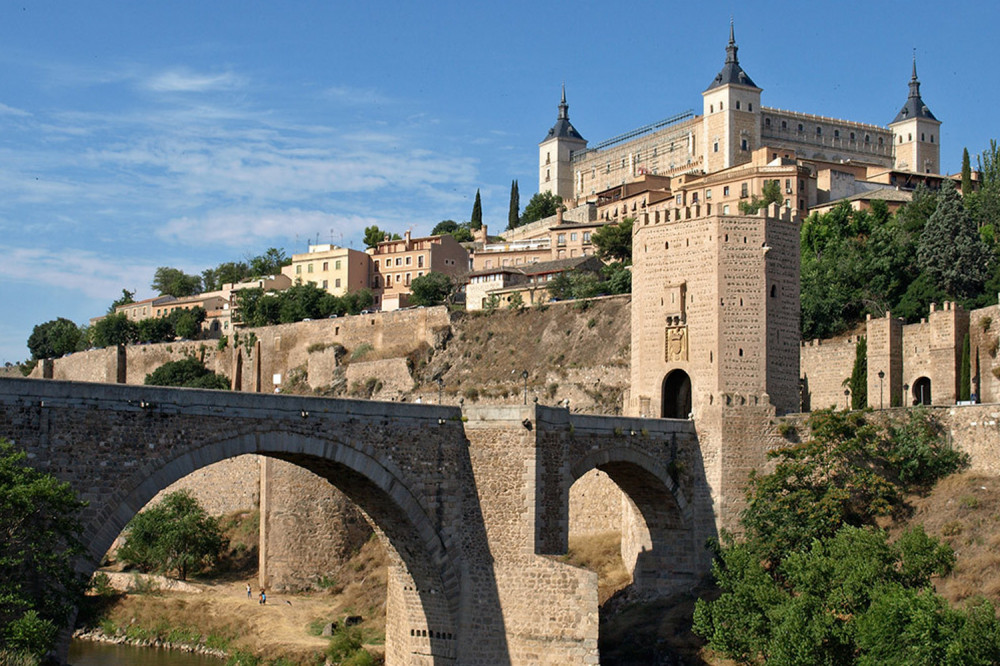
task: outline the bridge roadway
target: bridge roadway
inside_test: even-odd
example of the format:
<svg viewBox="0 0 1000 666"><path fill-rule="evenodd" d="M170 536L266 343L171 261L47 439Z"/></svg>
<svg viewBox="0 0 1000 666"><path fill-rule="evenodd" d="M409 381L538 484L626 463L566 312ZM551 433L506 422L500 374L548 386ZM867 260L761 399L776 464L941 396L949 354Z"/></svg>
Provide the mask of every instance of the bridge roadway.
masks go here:
<svg viewBox="0 0 1000 666"><path fill-rule="evenodd" d="M92 570L131 518L158 492L197 469L240 454L266 455L297 464L330 481L361 507L384 537L390 556L386 644L387 664L598 664L597 575L550 558L567 550L570 485L593 468L604 471L624 490L635 518L623 532L623 550L639 590L660 594L691 583L709 563L702 544L716 530L695 427L692 421L587 416L545 406L457 407L44 380L0 379L0 434L28 452L29 463L70 483L88 504L82 516L89 561L81 565Z"/></svg>

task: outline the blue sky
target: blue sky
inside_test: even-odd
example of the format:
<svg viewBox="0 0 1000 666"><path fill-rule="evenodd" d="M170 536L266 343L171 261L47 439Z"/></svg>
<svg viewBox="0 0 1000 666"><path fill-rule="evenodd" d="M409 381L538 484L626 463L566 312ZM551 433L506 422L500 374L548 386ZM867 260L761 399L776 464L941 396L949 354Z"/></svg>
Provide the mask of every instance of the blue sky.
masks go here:
<svg viewBox="0 0 1000 666"><path fill-rule="evenodd" d="M885 125L904 103L914 47L924 100L940 120L943 169L957 172L964 145L975 156L1000 134L993 30L1000 20L996 3L749 3L435 2L24 2L0 2L0 333L0 362L27 358L26 340L35 324L62 316L84 324L127 288L146 298L156 266L173 266L192 272L278 247L290 253L305 251L309 238L360 248L364 226L426 234L440 219L468 220L477 187L482 191L485 222L495 231L506 225L510 181L519 180L522 206L537 189L537 144L555 120L560 84L566 82L572 122L591 143L701 105L701 93L724 62L730 15L734 15L740 62L760 87L767 106Z"/></svg>

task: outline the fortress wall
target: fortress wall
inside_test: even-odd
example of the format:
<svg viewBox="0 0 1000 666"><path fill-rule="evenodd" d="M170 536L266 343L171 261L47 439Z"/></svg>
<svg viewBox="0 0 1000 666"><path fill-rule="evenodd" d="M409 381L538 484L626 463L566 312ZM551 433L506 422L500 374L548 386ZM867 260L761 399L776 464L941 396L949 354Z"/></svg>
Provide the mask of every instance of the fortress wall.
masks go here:
<svg viewBox="0 0 1000 666"><path fill-rule="evenodd" d="M414 387L414 382L405 358L392 358L366 362L354 362L347 366L346 373L348 390L353 392L355 386L364 383L371 378L377 379L381 383L381 387L374 397L380 400L397 399L400 395L411 392Z"/></svg>
<svg viewBox="0 0 1000 666"><path fill-rule="evenodd" d="M973 388L982 403L1000 402L1000 341L1000 306L994 305L989 307L975 310L970 313L970 359Z"/></svg>
<svg viewBox="0 0 1000 666"><path fill-rule="evenodd" d="M856 352L857 336L851 336L846 338L826 340L813 340L800 346L800 370L803 386L803 411L809 411L831 407L843 408L845 403L844 388L843 383L852 373Z"/></svg>
<svg viewBox="0 0 1000 666"><path fill-rule="evenodd" d="M958 406L934 409L932 413L939 418L952 444L970 455L971 459L970 471L991 476L1000 475L1000 409L1000 405L993 403L980 405Z"/></svg>
<svg viewBox="0 0 1000 666"><path fill-rule="evenodd" d="M569 537L592 536L612 532L620 532L622 528L623 513L629 511L623 502L624 496L620 488L606 474L595 469L582 476L571 486L569 496Z"/></svg>

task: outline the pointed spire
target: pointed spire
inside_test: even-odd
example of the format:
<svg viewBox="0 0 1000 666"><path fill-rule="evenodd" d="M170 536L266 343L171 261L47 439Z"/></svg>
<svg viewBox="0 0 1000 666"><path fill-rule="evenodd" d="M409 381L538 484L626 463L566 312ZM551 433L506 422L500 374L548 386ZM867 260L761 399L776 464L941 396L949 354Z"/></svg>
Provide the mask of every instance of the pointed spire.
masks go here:
<svg viewBox="0 0 1000 666"><path fill-rule="evenodd" d="M916 61L916 52L914 48L912 63L911 78L908 83L909 91L908 97L906 102L893 121L893 123L899 122L913 118L923 118L931 120L936 120L935 116L932 114L921 98L920 89L920 83L917 76Z"/></svg>
<svg viewBox="0 0 1000 666"><path fill-rule="evenodd" d="M727 53L726 64L738 65L738 61L737 54L738 48L735 41L734 32L734 20L731 15L729 41L726 49Z"/></svg>
<svg viewBox="0 0 1000 666"><path fill-rule="evenodd" d="M585 140L572 125L569 120L568 109L568 104L566 98L565 83L562 83L561 98L558 108L559 112L556 124L548 132L543 142L555 138L567 138L579 140L585 142Z"/></svg>
<svg viewBox="0 0 1000 666"><path fill-rule="evenodd" d="M731 16L729 40L726 49L726 58L725 63L722 69L706 90L710 90L724 85L733 84L741 85L756 88L757 86L740 66L737 55L738 49L735 39L734 21Z"/></svg>

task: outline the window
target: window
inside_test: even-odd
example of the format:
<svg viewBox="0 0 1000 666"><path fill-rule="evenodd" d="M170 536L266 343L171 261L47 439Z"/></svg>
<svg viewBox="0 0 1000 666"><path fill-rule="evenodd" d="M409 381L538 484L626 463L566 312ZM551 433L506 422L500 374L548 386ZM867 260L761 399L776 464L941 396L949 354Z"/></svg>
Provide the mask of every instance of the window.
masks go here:
<svg viewBox="0 0 1000 666"><path fill-rule="evenodd" d="M870 142L870 135L866 133L864 141L865 144L869 144Z"/></svg>
<svg viewBox="0 0 1000 666"><path fill-rule="evenodd" d="M835 129L834 132L834 137L839 139L840 135L839 129Z"/></svg>
<svg viewBox="0 0 1000 666"><path fill-rule="evenodd" d="M328 280L323 280L322 283L322 288L324 289L328 289Z"/></svg>
<svg viewBox="0 0 1000 666"><path fill-rule="evenodd" d="M742 139L741 142L741 150L746 151L748 150L748 140L746 139Z"/></svg>
<svg viewBox="0 0 1000 666"><path fill-rule="evenodd" d="M588 243L590 242L591 232L584 232L583 235L583 241L584 243Z"/></svg>
<svg viewBox="0 0 1000 666"><path fill-rule="evenodd" d="M911 142L913 140L912 137L912 133L908 133L907 140Z"/></svg>
<svg viewBox="0 0 1000 666"><path fill-rule="evenodd" d="M406 273L405 278L405 285L409 287L411 280L411 273Z"/></svg>
<svg viewBox="0 0 1000 666"><path fill-rule="evenodd" d="M323 262L322 267L322 269L324 272L329 270L329 262Z"/></svg>
<svg viewBox="0 0 1000 666"><path fill-rule="evenodd" d="M336 260L335 263L335 270L341 270L341 260Z"/></svg>
<svg viewBox="0 0 1000 666"><path fill-rule="evenodd" d="M710 113L713 113L714 111L714 105L710 105Z"/></svg>
<svg viewBox="0 0 1000 666"><path fill-rule="evenodd" d="M396 274L395 277L395 282L398 283L401 281L402 274Z"/></svg>
<svg viewBox="0 0 1000 666"><path fill-rule="evenodd" d="M375 260L374 261L374 267L377 271L379 267L379 260L377 259Z"/></svg>
<svg viewBox="0 0 1000 666"><path fill-rule="evenodd" d="M564 233L562 233L557 235L557 244L560 245L565 245L566 241L566 238Z"/></svg>
<svg viewBox="0 0 1000 666"><path fill-rule="evenodd" d="M752 103L748 103L748 111L752 112L753 110L753 105Z"/></svg>
<svg viewBox="0 0 1000 666"><path fill-rule="evenodd" d="M855 142L855 134L854 132L850 132L849 136L849 140L853 142L854 140Z"/></svg>
<svg viewBox="0 0 1000 666"><path fill-rule="evenodd" d="M787 122L783 120L781 122L781 129L783 130L787 129Z"/></svg>
<svg viewBox="0 0 1000 666"><path fill-rule="evenodd" d="M740 110L741 106L741 104L739 100L737 100L736 103L736 110Z"/></svg>
<svg viewBox="0 0 1000 666"><path fill-rule="evenodd" d="M744 198L748 196L748 184L746 183L742 183L741 186L741 197Z"/></svg>
<svg viewBox="0 0 1000 666"><path fill-rule="evenodd" d="M930 135L930 143L934 143L934 134Z"/></svg>
<svg viewBox="0 0 1000 666"><path fill-rule="evenodd" d="M724 204L726 205L723 205L723 215L728 215L729 213L729 208L730 208L728 204Z"/></svg>
<svg viewBox="0 0 1000 666"><path fill-rule="evenodd" d="M797 128L799 132L801 132L805 129L804 128L803 124L799 123Z"/></svg>
<svg viewBox="0 0 1000 666"><path fill-rule="evenodd" d="M729 196L730 194L730 187L728 186L724 186L723 191L723 196Z"/></svg>
<svg viewBox="0 0 1000 666"><path fill-rule="evenodd" d="M925 138L925 134L923 133L921 133L921 140L922 142L926 140Z"/></svg>
<svg viewBox="0 0 1000 666"><path fill-rule="evenodd" d="M572 241L576 241L578 236L579 235L575 232L572 232L570 235L570 240Z"/></svg>
<svg viewBox="0 0 1000 666"><path fill-rule="evenodd" d="M410 256L406 256L405 259L405 265L409 266L412 265L412 257Z"/></svg>
<svg viewBox="0 0 1000 666"><path fill-rule="evenodd" d="M765 127L769 128L771 125L771 120L770 118L766 118L764 119Z"/></svg>
<svg viewBox="0 0 1000 666"><path fill-rule="evenodd" d="M397 266L401 266L402 262L402 260L400 257L396 257L395 260L395 265Z"/></svg>
<svg viewBox="0 0 1000 666"><path fill-rule="evenodd" d="M818 136L822 135L822 128L819 126L817 126L816 129L816 135Z"/></svg>
<svg viewBox="0 0 1000 666"><path fill-rule="evenodd" d="M878 144L879 146L883 146L883 137L879 137L878 140Z"/></svg>
<svg viewBox="0 0 1000 666"><path fill-rule="evenodd" d="M341 278L336 278L335 281L335 288L340 288L341 286Z"/></svg>
<svg viewBox="0 0 1000 666"><path fill-rule="evenodd" d="M419 255L417 258L417 266L419 267L423 267L424 265L424 255Z"/></svg>
<svg viewBox="0 0 1000 666"><path fill-rule="evenodd" d="M307 265L307 272L309 273L313 273L313 263L312 265L311 263Z"/></svg>
<svg viewBox="0 0 1000 666"><path fill-rule="evenodd" d="M724 108L724 102L720 101L720 110L721 112Z"/></svg>
<svg viewBox="0 0 1000 666"><path fill-rule="evenodd" d="M300 265L296 265L296 274L301 274L302 270L301 270L302 268L301 263Z"/></svg>
<svg viewBox="0 0 1000 666"><path fill-rule="evenodd" d="M550 171L549 169L546 169L546 181L550 181L551 180Z"/></svg>
<svg viewBox="0 0 1000 666"><path fill-rule="evenodd" d="M719 142L717 141L716 140L713 144L713 152L717 153L719 150Z"/></svg>

